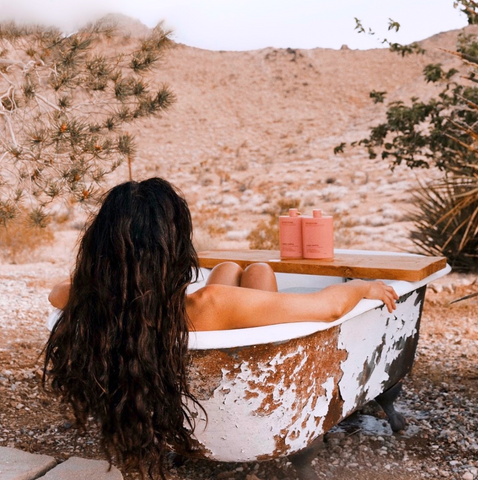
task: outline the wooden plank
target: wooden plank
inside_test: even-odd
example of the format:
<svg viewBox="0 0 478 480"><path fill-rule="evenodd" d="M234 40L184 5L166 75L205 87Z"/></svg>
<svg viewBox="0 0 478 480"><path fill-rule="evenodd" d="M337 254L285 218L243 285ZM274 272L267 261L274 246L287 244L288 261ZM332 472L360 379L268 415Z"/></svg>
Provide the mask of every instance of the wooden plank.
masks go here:
<svg viewBox="0 0 478 480"><path fill-rule="evenodd" d="M199 253L200 266L206 268L212 268L223 261L232 261L244 268L253 263L263 262L269 264L276 273L294 273L345 277L350 278L361 278L418 281L446 267L446 257L434 257L379 253L362 253L344 252L336 253L334 258L329 260L309 260L305 259L293 260L281 260L278 251L268 250L212 250Z"/></svg>

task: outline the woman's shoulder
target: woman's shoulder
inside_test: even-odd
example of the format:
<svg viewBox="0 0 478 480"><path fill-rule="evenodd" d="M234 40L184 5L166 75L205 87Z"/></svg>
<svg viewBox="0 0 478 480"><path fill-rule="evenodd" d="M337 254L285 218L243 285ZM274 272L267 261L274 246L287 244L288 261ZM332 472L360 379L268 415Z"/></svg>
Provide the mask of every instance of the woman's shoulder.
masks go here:
<svg viewBox="0 0 478 480"><path fill-rule="evenodd" d="M270 311L277 302L279 293L241 287L216 284L206 285L206 286L187 296L187 312L194 329L198 331L209 330L220 330L251 327L258 312L260 317L264 317L264 310Z"/></svg>
<svg viewBox="0 0 478 480"><path fill-rule="evenodd" d="M189 318L193 326L194 330L198 331L211 330L218 330L224 328L221 324L220 318L217 313L217 307L221 300L220 296L224 295L224 285L208 285L199 289L193 293L187 295L186 300L186 307Z"/></svg>

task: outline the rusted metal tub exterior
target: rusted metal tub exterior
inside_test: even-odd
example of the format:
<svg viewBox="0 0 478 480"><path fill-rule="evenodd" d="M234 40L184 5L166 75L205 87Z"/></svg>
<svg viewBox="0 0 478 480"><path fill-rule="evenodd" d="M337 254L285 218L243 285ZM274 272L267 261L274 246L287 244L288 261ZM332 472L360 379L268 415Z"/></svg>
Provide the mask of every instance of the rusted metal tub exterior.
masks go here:
<svg viewBox="0 0 478 480"><path fill-rule="evenodd" d="M204 413L198 412L196 437L203 448L205 457L220 461L244 462L269 459L289 455L307 448L313 441L360 407L397 384L411 369L418 341L420 319L424 301L426 284L449 272L447 267L418 282L388 281L396 290L400 297L395 310L391 315L379 301L363 300L350 313L333 323L306 322L228 331L190 333L190 348L192 359L190 378L192 390L208 414L207 426ZM278 273L279 291L308 291L321 289L332 283L344 282L343 278ZM201 269L205 280L210 270ZM192 288L201 288L203 281Z"/></svg>

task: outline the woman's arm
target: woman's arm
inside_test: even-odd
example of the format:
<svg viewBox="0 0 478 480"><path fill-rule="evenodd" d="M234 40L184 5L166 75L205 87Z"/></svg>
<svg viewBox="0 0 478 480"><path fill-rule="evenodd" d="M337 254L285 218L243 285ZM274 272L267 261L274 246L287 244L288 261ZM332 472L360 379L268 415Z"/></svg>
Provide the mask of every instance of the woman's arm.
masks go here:
<svg viewBox="0 0 478 480"><path fill-rule="evenodd" d="M49 295L48 299L53 306L57 308L62 309L66 306L69 298L70 285L71 284L69 279L61 282L55 285L52 289Z"/></svg>
<svg viewBox="0 0 478 480"><path fill-rule="evenodd" d="M341 317L355 307L360 300L364 298L382 300L390 313L395 309L395 301L399 298L393 288L380 281L370 281L354 280L349 282L330 286L318 292L306 294L284 293L276 293L244 288L221 285L209 285L188 296L188 313L194 326L198 330L215 330L253 327L273 324L306 321L318 321L331 322Z"/></svg>

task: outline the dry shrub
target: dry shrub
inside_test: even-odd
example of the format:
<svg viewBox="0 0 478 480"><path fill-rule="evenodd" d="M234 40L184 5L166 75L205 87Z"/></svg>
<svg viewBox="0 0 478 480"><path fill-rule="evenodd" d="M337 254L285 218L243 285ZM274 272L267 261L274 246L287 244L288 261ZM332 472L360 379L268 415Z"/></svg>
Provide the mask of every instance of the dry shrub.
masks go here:
<svg viewBox="0 0 478 480"><path fill-rule="evenodd" d="M195 226L195 231L200 230L205 234L212 238L225 234L227 230L224 226L224 216L221 209L218 205L206 205L197 210L191 204L191 212L193 223Z"/></svg>
<svg viewBox="0 0 478 480"><path fill-rule="evenodd" d="M269 211L270 219L260 221L256 227L250 233L247 238L249 242L249 248L251 249L274 250L279 249L279 216L287 213L290 208L299 208L301 202L300 199L288 198L281 198L277 203L277 207Z"/></svg>
<svg viewBox="0 0 478 480"><path fill-rule="evenodd" d="M197 252L212 250L216 249L218 246L218 240L212 235L208 232L203 230L204 229L195 228L194 232L194 236L193 243Z"/></svg>
<svg viewBox="0 0 478 480"><path fill-rule="evenodd" d="M279 241L278 218L274 217L272 214L268 221L262 219L258 224L249 234L247 238L249 242L249 249L274 250L279 249Z"/></svg>
<svg viewBox="0 0 478 480"><path fill-rule="evenodd" d="M352 248L356 245L357 241L357 234L353 231L353 227L358 226L357 217L354 215L350 215L347 211L342 213L334 213L334 232L335 248Z"/></svg>
<svg viewBox="0 0 478 480"><path fill-rule="evenodd" d="M247 171L249 167L249 162L243 159L241 160L237 160L235 164L234 165L234 170L239 171Z"/></svg>
<svg viewBox="0 0 478 480"><path fill-rule="evenodd" d="M53 233L48 226L41 227L34 224L27 212L22 212L16 218L8 222L6 226L0 224L0 258L9 263L25 263L31 260L30 256L39 248L53 243L54 237Z"/></svg>

